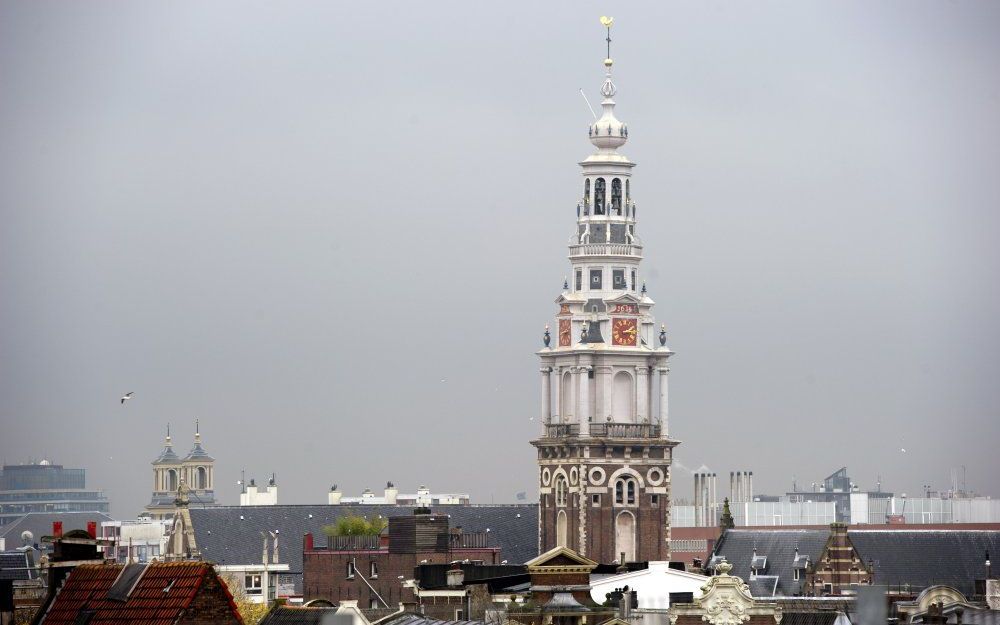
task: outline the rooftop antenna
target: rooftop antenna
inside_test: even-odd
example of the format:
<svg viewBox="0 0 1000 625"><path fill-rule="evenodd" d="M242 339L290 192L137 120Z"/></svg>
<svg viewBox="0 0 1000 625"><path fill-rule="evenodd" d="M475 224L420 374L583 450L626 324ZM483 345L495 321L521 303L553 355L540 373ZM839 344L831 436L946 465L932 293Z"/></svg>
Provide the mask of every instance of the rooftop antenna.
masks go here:
<svg viewBox="0 0 1000 625"><path fill-rule="evenodd" d="M597 115L589 101L589 100L585 94L584 90L580 87L579 91L584 100L593 116L596 121Z"/></svg>

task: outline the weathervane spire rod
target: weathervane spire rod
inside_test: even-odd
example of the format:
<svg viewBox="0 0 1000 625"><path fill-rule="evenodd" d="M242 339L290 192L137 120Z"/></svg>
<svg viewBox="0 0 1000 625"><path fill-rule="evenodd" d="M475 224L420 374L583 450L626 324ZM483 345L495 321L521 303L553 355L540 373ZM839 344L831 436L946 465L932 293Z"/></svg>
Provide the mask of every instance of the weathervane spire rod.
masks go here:
<svg viewBox="0 0 1000 625"><path fill-rule="evenodd" d="M610 36L610 30L615 18L606 16L601 16L600 21L602 25L606 28L607 34L606 38L607 52L605 63L608 64L611 59L610 50L610 45L612 40Z"/></svg>

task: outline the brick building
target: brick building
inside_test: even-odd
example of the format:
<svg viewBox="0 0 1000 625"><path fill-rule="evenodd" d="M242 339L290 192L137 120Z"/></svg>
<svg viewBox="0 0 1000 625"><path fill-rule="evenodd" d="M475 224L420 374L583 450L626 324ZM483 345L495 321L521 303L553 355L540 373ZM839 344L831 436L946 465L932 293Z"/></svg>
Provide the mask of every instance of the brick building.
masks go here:
<svg viewBox="0 0 1000 625"><path fill-rule="evenodd" d="M382 608L416 600L413 590L403 585L404 580L412 579L416 568L424 564L446 564L455 561L466 561L492 565L500 564L500 549L487 532L464 532L460 527L449 527L449 515L433 514L428 508L416 508L411 515L390 517L387 530L380 536L329 536L325 546L317 546L315 536L310 533L305 536L302 555L304 600L324 599L333 602L356 599L362 608Z"/></svg>

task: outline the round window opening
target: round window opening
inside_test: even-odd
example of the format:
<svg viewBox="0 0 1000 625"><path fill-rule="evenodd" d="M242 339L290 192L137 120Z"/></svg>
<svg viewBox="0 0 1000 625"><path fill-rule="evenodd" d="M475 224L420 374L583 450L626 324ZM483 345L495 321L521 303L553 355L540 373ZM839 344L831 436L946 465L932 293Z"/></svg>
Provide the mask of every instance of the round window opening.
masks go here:
<svg viewBox="0 0 1000 625"><path fill-rule="evenodd" d="M588 476L590 483L597 485L603 484L605 480L606 476L604 470L598 467L594 467L589 472Z"/></svg>

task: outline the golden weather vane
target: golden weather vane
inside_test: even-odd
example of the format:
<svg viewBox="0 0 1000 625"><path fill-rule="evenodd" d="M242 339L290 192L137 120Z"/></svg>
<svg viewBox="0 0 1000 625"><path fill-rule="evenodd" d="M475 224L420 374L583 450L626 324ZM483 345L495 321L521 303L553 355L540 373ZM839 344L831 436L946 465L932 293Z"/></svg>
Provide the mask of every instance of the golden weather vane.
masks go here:
<svg viewBox="0 0 1000 625"><path fill-rule="evenodd" d="M614 17L602 16L600 18L600 22L607 30L607 36L606 40L607 44L607 51L606 64L610 64L611 57L610 56L610 45L611 41L610 32L611 26L613 25Z"/></svg>

